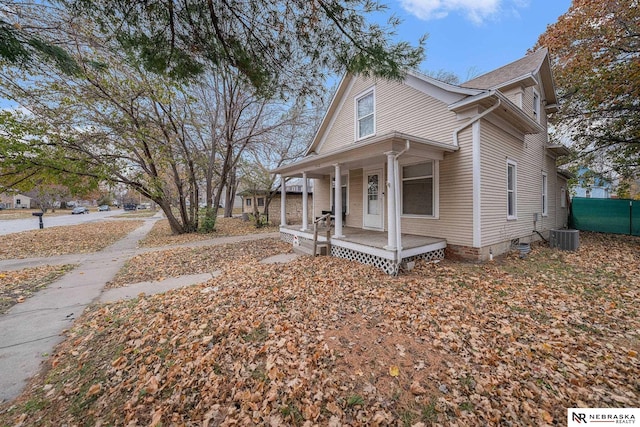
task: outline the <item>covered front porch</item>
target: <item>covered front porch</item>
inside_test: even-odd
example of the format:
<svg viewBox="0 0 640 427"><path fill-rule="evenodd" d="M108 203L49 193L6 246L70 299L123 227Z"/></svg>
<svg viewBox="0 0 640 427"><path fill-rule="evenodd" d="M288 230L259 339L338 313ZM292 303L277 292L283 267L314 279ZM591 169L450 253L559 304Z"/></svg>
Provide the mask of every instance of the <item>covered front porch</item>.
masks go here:
<svg viewBox="0 0 640 427"><path fill-rule="evenodd" d="M446 240L437 238L407 234L401 234L402 247L399 251L388 249L388 237L386 232L370 230L353 227L343 227L343 237L339 238L331 237L331 251L329 255L356 261L382 269L387 274L396 275L399 271L401 266L418 259L432 260L443 259L446 246ZM301 230L301 224L280 226L280 235L282 240L296 245L312 242L314 237L313 230ZM326 233L319 233L318 240L322 242L326 241Z"/></svg>
<svg viewBox="0 0 640 427"><path fill-rule="evenodd" d="M397 274L402 264L418 258L435 259L444 257L445 239L430 237L429 227L436 231L433 221L438 219L439 163L445 154L457 151L459 147L397 132L391 132L356 143L344 146L323 154L309 155L302 160L279 168L273 171L281 176L281 213L286 209L285 191L287 177L302 177L303 189L303 208L302 223L298 225L287 225L285 215L281 216L281 235L283 240L295 243L313 240L314 219L330 212L332 220L330 255L346 258L379 267L389 274ZM307 212L306 188L308 179L315 179L311 212ZM411 231L403 230L403 221L413 227ZM316 241L327 240L326 234Z"/></svg>

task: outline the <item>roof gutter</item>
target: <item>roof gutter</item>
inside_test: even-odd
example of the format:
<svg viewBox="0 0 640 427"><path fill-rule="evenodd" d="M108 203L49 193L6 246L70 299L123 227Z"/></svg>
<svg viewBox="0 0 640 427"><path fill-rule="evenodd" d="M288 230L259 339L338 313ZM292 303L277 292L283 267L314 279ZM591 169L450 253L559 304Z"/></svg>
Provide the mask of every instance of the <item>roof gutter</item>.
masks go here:
<svg viewBox="0 0 640 427"><path fill-rule="evenodd" d="M478 121L498 108L501 104L501 99L497 96L497 103L481 113L473 117L467 122L454 130L453 133L453 143L455 147L459 147L459 141L458 134L464 129L470 126L477 121ZM492 91L492 96L496 93Z"/></svg>

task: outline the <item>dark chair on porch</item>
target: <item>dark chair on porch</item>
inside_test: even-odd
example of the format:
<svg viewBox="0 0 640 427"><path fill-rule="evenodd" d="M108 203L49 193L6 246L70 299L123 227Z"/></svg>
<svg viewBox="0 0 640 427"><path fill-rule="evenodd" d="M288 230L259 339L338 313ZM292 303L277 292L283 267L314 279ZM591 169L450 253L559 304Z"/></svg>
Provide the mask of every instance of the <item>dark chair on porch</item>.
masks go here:
<svg viewBox="0 0 640 427"><path fill-rule="evenodd" d="M331 210L322 210L321 213L323 216L327 214L331 214L330 218L332 223L336 222L335 221L335 206L332 206ZM343 225L346 220L346 206L342 206L342 217Z"/></svg>

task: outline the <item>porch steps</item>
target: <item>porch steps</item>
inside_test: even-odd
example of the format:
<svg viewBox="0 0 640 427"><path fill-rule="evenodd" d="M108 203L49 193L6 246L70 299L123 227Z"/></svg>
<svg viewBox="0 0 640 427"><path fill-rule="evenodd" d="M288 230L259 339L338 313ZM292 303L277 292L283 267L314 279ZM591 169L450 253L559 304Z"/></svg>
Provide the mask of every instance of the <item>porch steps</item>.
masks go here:
<svg viewBox="0 0 640 427"><path fill-rule="evenodd" d="M316 252L314 255L314 246L313 242L305 241L301 241L298 246L293 246L293 252L303 255L317 256L318 255L328 255L329 242L322 242L318 241L316 244Z"/></svg>
<svg viewBox="0 0 640 427"><path fill-rule="evenodd" d="M329 219L331 214L327 213L316 219L313 224L313 240L311 241L301 240L298 245L294 240L293 251L296 253L314 256L321 255L331 255L331 231ZM323 234L326 233L325 241L319 241L319 236L320 228L322 228Z"/></svg>

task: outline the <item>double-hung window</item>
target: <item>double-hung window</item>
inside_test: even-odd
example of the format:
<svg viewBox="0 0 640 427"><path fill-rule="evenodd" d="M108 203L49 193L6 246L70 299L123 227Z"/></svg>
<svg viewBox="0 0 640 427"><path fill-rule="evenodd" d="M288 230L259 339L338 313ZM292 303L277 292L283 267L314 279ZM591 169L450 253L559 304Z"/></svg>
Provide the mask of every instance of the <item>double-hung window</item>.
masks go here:
<svg viewBox="0 0 640 427"><path fill-rule="evenodd" d="M507 219L517 219L517 163L511 160L507 160Z"/></svg>
<svg viewBox="0 0 640 427"><path fill-rule="evenodd" d="M548 215L548 184L547 173L543 171L542 175L542 179L541 204L541 209L543 217Z"/></svg>
<svg viewBox="0 0 640 427"><path fill-rule="evenodd" d="M373 89L356 98L356 140L359 140L375 134L375 93Z"/></svg>
<svg viewBox="0 0 640 427"><path fill-rule="evenodd" d="M533 115L534 119L538 122L540 121L540 97L537 91L534 88L533 95L533 106L532 104Z"/></svg>
<svg viewBox="0 0 640 427"><path fill-rule="evenodd" d="M402 166L402 213L406 215L435 216L434 177L434 161L429 162Z"/></svg>

